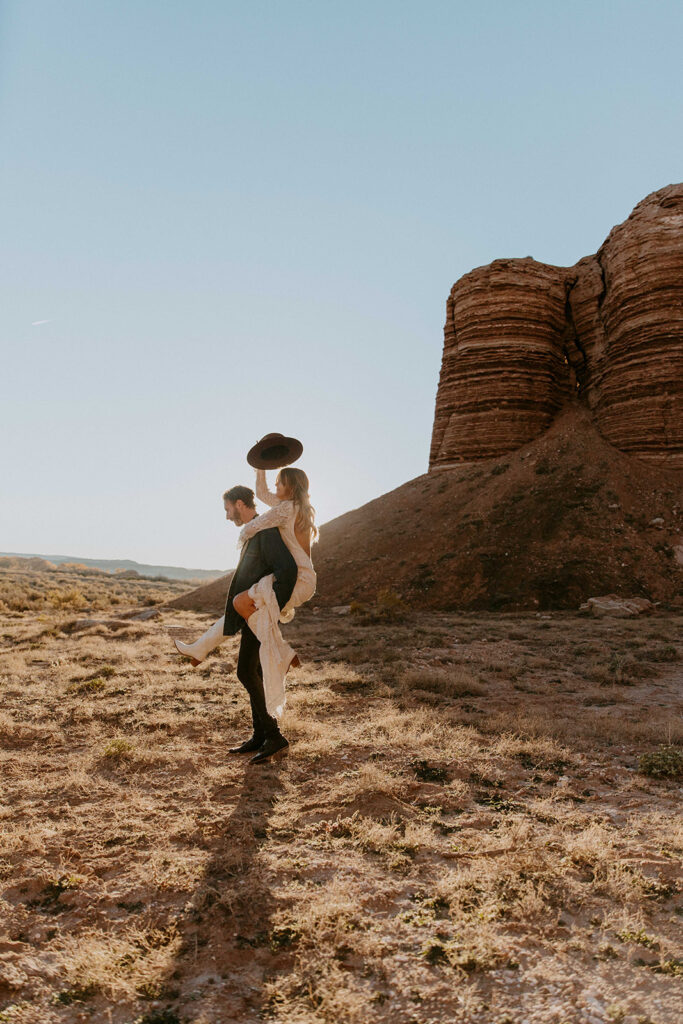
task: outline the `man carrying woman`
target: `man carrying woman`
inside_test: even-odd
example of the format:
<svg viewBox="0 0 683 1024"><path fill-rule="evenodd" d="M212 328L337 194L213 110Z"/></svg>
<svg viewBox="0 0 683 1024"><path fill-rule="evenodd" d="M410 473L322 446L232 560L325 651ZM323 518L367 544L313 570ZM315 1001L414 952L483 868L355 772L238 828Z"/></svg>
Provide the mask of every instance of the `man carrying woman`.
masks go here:
<svg viewBox="0 0 683 1024"><path fill-rule="evenodd" d="M289 666L299 664L295 652L282 638L278 623L291 621L295 609L315 594L316 578L310 556L311 545L316 538L315 515L308 494L308 478L300 469L282 468L277 478L275 494L267 490L264 467L268 465L268 452L280 452L283 442L291 444L287 454L291 462L302 450L300 443L277 435L268 435L248 454L248 460L257 467L257 494L272 508L260 517L255 510L253 490L240 485L228 489L223 496L226 518L240 528L240 559L230 584L224 617L216 622L193 645L175 641L177 650L197 665L228 636L242 631L236 675L249 694L253 724L253 735L239 746L231 749L231 753L256 752L251 762L259 763L284 750L289 745L278 727L285 705L284 679Z"/></svg>

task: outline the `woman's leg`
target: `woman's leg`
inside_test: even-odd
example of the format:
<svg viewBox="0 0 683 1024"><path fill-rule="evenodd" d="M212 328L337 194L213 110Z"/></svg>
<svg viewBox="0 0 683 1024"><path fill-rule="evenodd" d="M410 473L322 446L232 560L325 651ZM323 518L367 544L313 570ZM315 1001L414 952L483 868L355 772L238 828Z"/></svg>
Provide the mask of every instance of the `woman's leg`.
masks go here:
<svg viewBox="0 0 683 1024"><path fill-rule="evenodd" d="M287 624L294 616L296 608L301 606L312 598L316 591L316 575L314 571L304 568L300 568L295 586L287 603L280 612L280 621Z"/></svg>
<svg viewBox="0 0 683 1024"><path fill-rule="evenodd" d="M180 654L191 659L194 666L201 663L211 651L217 647L227 638L223 633L225 618L224 615L212 625L198 640L191 644L187 644L177 640L173 640L176 648Z"/></svg>
<svg viewBox="0 0 683 1024"><path fill-rule="evenodd" d="M279 626L279 611L278 603L272 588L273 578L272 574L263 578L251 587L248 596L254 604L256 610L250 615L247 624L260 643L259 654L263 677L264 692L268 713L278 719L282 714L285 703L285 689L284 682L287 671L293 663L298 663L295 651L283 638Z"/></svg>
<svg viewBox="0 0 683 1024"><path fill-rule="evenodd" d="M235 609L248 623L251 618L257 611L256 604L250 596L248 591L244 591L237 595L233 600L233 605ZM260 620L256 620L250 624L253 631L257 636L263 627L260 624ZM299 667L301 663L298 656L292 651L293 655L288 667Z"/></svg>
<svg viewBox="0 0 683 1024"><path fill-rule="evenodd" d="M233 606L240 616L247 621L252 614L256 611L256 606L253 600L249 595L248 591L243 591L233 599Z"/></svg>

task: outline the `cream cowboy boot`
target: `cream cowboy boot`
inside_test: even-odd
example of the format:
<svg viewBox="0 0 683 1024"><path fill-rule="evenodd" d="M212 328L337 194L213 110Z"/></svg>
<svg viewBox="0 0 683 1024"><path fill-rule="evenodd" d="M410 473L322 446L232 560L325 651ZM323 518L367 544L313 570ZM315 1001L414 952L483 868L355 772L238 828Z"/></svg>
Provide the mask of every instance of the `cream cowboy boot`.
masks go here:
<svg viewBox="0 0 683 1024"><path fill-rule="evenodd" d="M191 659L193 665L197 666L204 660L209 653L217 647L226 639L223 632L225 617L221 617L203 634L194 643L188 644L178 640L173 640L176 648L180 654Z"/></svg>

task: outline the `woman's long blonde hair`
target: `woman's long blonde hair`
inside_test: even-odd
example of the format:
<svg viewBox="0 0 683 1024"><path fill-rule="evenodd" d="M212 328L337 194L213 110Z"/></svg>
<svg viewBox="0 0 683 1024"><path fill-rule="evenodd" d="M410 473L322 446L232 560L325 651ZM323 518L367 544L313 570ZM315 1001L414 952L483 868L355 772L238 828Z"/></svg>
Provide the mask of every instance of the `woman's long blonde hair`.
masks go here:
<svg viewBox="0 0 683 1024"><path fill-rule="evenodd" d="M285 486L290 488L297 513L295 527L302 532L309 531L312 544L318 537L318 530L315 524L315 510L311 504L309 494L309 479L303 470L292 467L285 467L279 471L278 478Z"/></svg>

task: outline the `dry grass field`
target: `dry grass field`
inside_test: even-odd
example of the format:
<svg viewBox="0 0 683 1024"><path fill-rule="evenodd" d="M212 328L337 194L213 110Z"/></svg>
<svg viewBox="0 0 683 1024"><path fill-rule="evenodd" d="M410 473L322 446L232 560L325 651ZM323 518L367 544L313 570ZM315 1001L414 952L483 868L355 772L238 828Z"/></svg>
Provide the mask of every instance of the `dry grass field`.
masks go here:
<svg viewBox="0 0 683 1024"><path fill-rule="evenodd" d="M39 558L0 557L0 612L31 612L39 614L45 611L81 611L96 612L134 605L153 606L177 597L187 591L188 582L160 577L151 578L141 577L135 572L125 572L110 574L96 568L70 563L57 566Z"/></svg>
<svg viewBox="0 0 683 1024"><path fill-rule="evenodd" d="M91 1021L109 1024L252 1024L381 1024L505 1024L626 1022L630 1024L675 1024L683 1012L680 873L683 848L678 785L683 761L679 697L683 663L683 616L669 613L638 620L596 620L572 614L420 614L404 618L388 602L357 614L304 610L286 631L304 663L291 677L284 728L292 747L281 763L252 766L226 749L249 734L246 697L235 676L237 641L229 640L197 670L173 654L172 630L195 635L207 618L171 609L147 621L52 606L0 612L0 1023L25 1024Z"/></svg>

